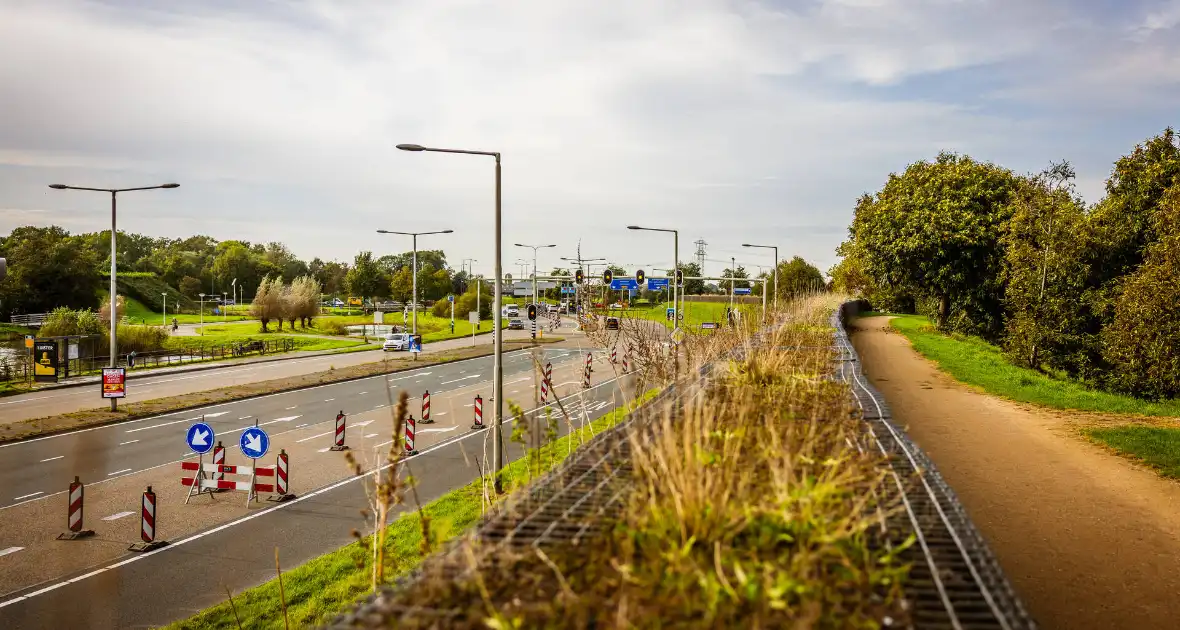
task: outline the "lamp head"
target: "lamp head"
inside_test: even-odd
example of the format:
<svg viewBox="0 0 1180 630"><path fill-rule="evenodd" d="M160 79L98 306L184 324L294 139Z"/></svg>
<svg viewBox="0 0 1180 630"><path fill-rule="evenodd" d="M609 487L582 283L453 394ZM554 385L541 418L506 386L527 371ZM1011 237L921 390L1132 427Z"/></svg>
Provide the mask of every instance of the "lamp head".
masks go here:
<svg viewBox="0 0 1180 630"><path fill-rule="evenodd" d="M395 146L400 150L409 151L422 151L425 149L421 145L415 144L399 144Z"/></svg>

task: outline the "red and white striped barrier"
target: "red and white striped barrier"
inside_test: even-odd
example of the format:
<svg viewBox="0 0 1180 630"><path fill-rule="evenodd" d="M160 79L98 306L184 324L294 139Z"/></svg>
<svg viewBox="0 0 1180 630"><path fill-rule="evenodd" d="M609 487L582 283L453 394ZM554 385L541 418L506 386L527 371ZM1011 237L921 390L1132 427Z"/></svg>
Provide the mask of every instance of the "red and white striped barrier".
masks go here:
<svg viewBox="0 0 1180 630"><path fill-rule="evenodd" d="M258 469L255 464L249 466L227 465L216 466L199 462L181 462L181 470L194 471L194 477L182 477L181 484L191 488L186 501L186 505L193 495L210 490L235 490L247 492L247 508L252 500L257 500L259 492L273 493L276 487L272 484L258 483L257 476L274 477L276 473L275 469L267 468ZM228 480L223 478L219 480L204 477L201 473L212 473L213 471L225 475L244 476L249 478L243 481Z"/></svg>
<svg viewBox="0 0 1180 630"><path fill-rule="evenodd" d="M347 450L349 447L345 445L346 429L346 416L341 409L336 418L333 445L329 450L338 451Z"/></svg>
<svg viewBox="0 0 1180 630"><path fill-rule="evenodd" d="M280 451L277 460L275 469L275 484L276 496L269 497L268 501L281 502L296 498L295 494L289 492L289 458L284 449Z"/></svg>
<svg viewBox="0 0 1180 630"><path fill-rule="evenodd" d="M79 477L75 476L74 480L69 484L68 497L68 507L67 526L69 531L61 534L56 539L61 540L72 540L87 537L94 535L94 530L85 530L83 526L84 504L84 485L80 481Z"/></svg>
<svg viewBox="0 0 1180 630"><path fill-rule="evenodd" d="M547 402L549 391L552 384L551 378L552 376L552 364L547 362L542 371L541 389L540 402L543 404Z"/></svg>
<svg viewBox="0 0 1180 630"><path fill-rule="evenodd" d="M166 541L156 541L158 526L156 507L157 505L156 496L149 485L142 495L141 508L141 543L134 544L129 547L129 551L145 552L167 544Z"/></svg>
<svg viewBox="0 0 1180 630"><path fill-rule="evenodd" d="M612 347L610 354L610 364L617 364L617 347Z"/></svg>
<svg viewBox="0 0 1180 630"><path fill-rule="evenodd" d="M625 374L630 371L630 352L631 350L629 346L628 348L624 353L622 363L622 370Z"/></svg>
<svg viewBox="0 0 1180 630"><path fill-rule="evenodd" d="M221 442L218 441L213 451L213 464L216 466L224 465L225 461L225 450ZM211 477L215 480L220 480L224 478L223 473L214 473ZM215 490L211 490L211 492L224 492L224 490L217 489Z"/></svg>
<svg viewBox="0 0 1180 630"><path fill-rule="evenodd" d="M583 383L583 388L586 389L590 388L591 381L592 361L593 360L592 353L588 352L586 356Z"/></svg>
<svg viewBox="0 0 1180 630"><path fill-rule="evenodd" d="M418 453L415 447L415 436L416 422L413 416L411 415L406 419L405 438L405 455L417 455Z"/></svg>
<svg viewBox="0 0 1180 630"><path fill-rule="evenodd" d="M427 389L422 397L421 420L421 424L430 424L434 422L430 417L430 393Z"/></svg>
<svg viewBox="0 0 1180 630"><path fill-rule="evenodd" d="M473 407L474 411L473 425L471 427L472 430L480 430L485 428L483 421L483 401L481 396L476 395L474 399L474 403Z"/></svg>

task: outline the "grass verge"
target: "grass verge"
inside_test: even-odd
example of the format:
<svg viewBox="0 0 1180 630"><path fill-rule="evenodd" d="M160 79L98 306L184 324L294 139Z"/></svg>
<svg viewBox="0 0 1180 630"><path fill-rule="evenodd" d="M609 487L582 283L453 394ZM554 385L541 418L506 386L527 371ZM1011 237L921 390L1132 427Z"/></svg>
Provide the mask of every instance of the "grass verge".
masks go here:
<svg viewBox="0 0 1180 630"><path fill-rule="evenodd" d="M1083 429L1083 434L1092 440L1111 449L1120 455L1151 467L1164 477L1180 480L1180 429L1160 427L1128 426Z"/></svg>
<svg viewBox="0 0 1180 630"><path fill-rule="evenodd" d="M979 338L944 334L935 330L923 315L895 315L890 324L909 340L914 349L960 382L979 388L988 393L1015 401L1062 409L1110 413L1173 417L1180 417L1180 400L1152 402L1093 389L1069 378L1060 378L1013 365L1007 361L999 348ZM864 317L883 313L863 313Z"/></svg>
<svg viewBox="0 0 1180 630"><path fill-rule="evenodd" d="M367 560L372 556L357 543L353 543L286 572L284 578L288 614L293 627L306 627L326 621L369 590L370 584ZM429 521L432 540L436 545L448 541L476 524L482 515L482 485L478 480L443 495L422 507ZM529 463L531 458L533 476L537 475L539 463L543 472L564 460L570 451L597 433L618 423L630 412L631 407L622 407L603 416L546 446L544 457L517 459L504 468L505 482L509 493L529 483L530 477ZM412 569L423 559L422 524L418 512L410 511L404 513L388 526L386 537L386 557L391 564L394 578ZM272 580L234 596L234 604L243 628L284 628L278 581ZM167 630L190 630L237 627L233 610L227 601L186 620L167 625ZM639 403L654 395L657 390L651 390L640 397Z"/></svg>
<svg viewBox="0 0 1180 630"><path fill-rule="evenodd" d="M125 403L115 412L103 407L44 417L24 420L0 425L0 443L145 417L319 385L341 382L489 355L493 352L491 345L480 345L420 356L416 361L407 355L385 358L381 361L289 377L144 401ZM532 343L504 340L504 352L532 346ZM557 343L561 338L538 340L538 343Z"/></svg>

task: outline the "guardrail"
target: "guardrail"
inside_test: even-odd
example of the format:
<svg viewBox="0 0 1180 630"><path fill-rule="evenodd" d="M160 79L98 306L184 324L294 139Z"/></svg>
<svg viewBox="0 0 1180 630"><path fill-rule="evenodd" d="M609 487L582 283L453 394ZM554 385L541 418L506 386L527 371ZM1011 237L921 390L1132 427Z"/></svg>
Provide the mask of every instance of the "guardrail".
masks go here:
<svg viewBox="0 0 1180 630"><path fill-rule="evenodd" d="M30 327L39 327L43 325L49 314L47 313L37 313L35 314L11 315L10 320L12 324Z"/></svg>

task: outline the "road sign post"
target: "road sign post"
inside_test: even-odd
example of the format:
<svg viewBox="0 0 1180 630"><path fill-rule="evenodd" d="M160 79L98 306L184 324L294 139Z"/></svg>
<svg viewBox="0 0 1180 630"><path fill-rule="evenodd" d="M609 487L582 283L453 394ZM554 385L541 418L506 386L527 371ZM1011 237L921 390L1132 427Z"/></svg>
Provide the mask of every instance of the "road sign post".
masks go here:
<svg viewBox="0 0 1180 630"><path fill-rule="evenodd" d="M204 415L200 421L190 426L186 434L186 443L192 451L198 454L197 472L197 477L204 481L205 477L202 470L203 455L214 449L215 434L212 428L204 422ZM203 493L207 490L211 493L212 489L202 488L200 483L196 482L191 487L185 501L186 505L193 495Z"/></svg>

